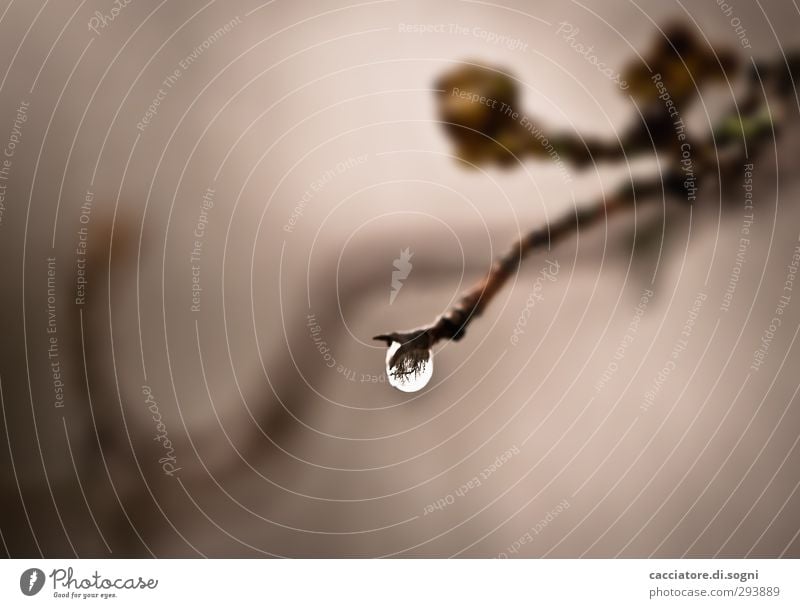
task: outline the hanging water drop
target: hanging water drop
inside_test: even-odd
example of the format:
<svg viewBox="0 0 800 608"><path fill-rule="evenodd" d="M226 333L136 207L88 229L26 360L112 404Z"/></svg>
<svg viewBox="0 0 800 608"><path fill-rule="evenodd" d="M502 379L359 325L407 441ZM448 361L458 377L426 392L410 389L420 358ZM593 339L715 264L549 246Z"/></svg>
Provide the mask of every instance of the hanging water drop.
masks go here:
<svg viewBox="0 0 800 608"><path fill-rule="evenodd" d="M427 348L409 348L407 344L400 353L401 346L400 342L392 342L387 351L386 360L386 373L389 383L394 387L404 392L417 392L427 385L433 375L433 364L432 351Z"/></svg>

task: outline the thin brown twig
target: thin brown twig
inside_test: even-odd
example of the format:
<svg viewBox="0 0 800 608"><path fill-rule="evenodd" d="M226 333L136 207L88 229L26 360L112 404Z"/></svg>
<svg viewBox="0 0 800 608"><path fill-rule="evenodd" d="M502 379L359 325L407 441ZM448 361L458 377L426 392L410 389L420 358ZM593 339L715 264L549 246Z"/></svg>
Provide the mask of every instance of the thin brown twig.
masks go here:
<svg viewBox="0 0 800 608"><path fill-rule="evenodd" d="M496 260L486 277L462 294L454 305L429 325L411 330L378 335L373 339L384 341L389 345L395 341L402 345L391 364L395 363L410 350L428 350L441 340L457 341L462 338L470 322L481 314L510 277L517 271L523 259L538 250L549 250L556 242L621 210L633 206L637 199L653 200L653 196L667 189L673 191L682 191L681 176L675 173L624 187L604 201L576 209L550 224L529 233L514 243L508 252Z"/></svg>
<svg viewBox="0 0 800 608"><path fill-rule="evenodd" d="M463 293L456 303L430 324L415 329L378 335L373 338L391 345L394 341L401 345L388 364L401 375L416 372L416 367L406 373L403 361L425 361L428 350L441 340L461 340L471 320L481 315L497 293L517 270L525 257L538 250L548 250L558 241L624 209L632 208L636 203L657 200L656 194L685 194L683 176L679 167L679 157L673 157L678 167L647 181L633 182L622 188L609 199L586 206L576 208L551 224L535 229L516 242L507 253L496 261L484 279ZM729 123L735 118L738 131L712 135L694 149L698 152L695 169L699 179L710 173L709 169L716 168L721 176L729 175L765 142L771 140L776 131L776 120L763 121L763 109L751 101L746 114L736 113L726 119ZM770 69L771 83L785 103L794 94L794 69L800 62L795 61L788 72L777 69ZM761 89L764 84L759 73L758 80L751 78L751 100L754 88ZM718 154L722 145L733 148L733 155ZM665 132L661 131L655 136L663 138Z"/></svg>

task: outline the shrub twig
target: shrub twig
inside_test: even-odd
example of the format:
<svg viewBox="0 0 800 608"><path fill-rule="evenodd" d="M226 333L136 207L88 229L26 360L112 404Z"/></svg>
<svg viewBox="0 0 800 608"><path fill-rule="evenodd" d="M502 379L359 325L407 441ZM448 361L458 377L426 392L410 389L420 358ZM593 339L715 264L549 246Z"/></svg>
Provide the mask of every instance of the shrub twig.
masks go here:
<svg viewBox="0 0 800 608"><path fill-rule="evenodd" d="M672 149L669 159L672 167L659 176L628 184L608 199L577 208L550 224L532 231L516 242L506 254L497 259L484 279L463 293L454 305L430 324L412 330L391 332L375 336L374 340L401 344L388 364L400 374L404 374L403 361L411 359L443 340L460 341L472 319L481 315L497 293L517 270L524 258L539 250L548 250L558 241L622 210L632 208L639 202L657 200L658 194L685 195L684 175L681 170L679 148L669 143L676 138L671 128L672 121L659 116L660 98L653 97L645 107L645 114L656 118L644 120L650 150ZM794 53L785 61L755 64L750 71L743 105L732 110L702 142L691 142L698 182L708 176L717 173L724 178L734 172L766 141L770 141L780 125L781 114L774 115L763 96L769 88L785 102L796 98L794 79L800 71L800 54ZM517 159L514 152L495 138L511 132L507 120L494 116L484 108L467 105L453 108L446 96L441 98L447 131L463 154L474 159L483 154L483 160L498 160L497 148ZM700 61L701 49L687 40L685 31L673 31L679 43L655 48L661 55L650 62L670 72L669 62L681 61L685 69L678 80L665 81L666 90L674 89L681 107L691 101L693 90L686 87L686 77L694 84L716 78L719 74L707 67L691 75L678 52L687 48L695 65L709 65ZM494 70L484 70L471 66L439 82L442 87L464 86L471 78L481 87L510 104L516 102L516 93L507 77ZM581 152L573 141L569 146L562 146L570 160L581 166L599 150L601 159L615 156L612 146L594 143ZM641 130L633 129L628 132L627 142L636 152L644 149ZM530 141L516 149L531 152ZM735 65L729 54L724 56L728 66ZM563 137L553 137L551 141L572 141ZM619 151L627 149L625 141ZM668 49L675 51L670 57Z"/></svg>

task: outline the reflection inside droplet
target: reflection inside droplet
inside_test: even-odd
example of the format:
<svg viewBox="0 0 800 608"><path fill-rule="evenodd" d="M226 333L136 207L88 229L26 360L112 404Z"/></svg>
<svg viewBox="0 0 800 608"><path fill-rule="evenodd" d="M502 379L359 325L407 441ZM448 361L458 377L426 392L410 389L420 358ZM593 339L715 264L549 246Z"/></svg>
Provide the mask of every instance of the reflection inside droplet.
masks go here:
<svg viewBox="0 0 800 608"><path fill-rule="evenodd" d="M392 361L401 346L399 342L393 342L387 350L386 361L387 377L390 384L394 387L404 392L416 392L423 388L430 381L433 371L432 353L430 349L409 349L402 353L392 366Z"/></svg>

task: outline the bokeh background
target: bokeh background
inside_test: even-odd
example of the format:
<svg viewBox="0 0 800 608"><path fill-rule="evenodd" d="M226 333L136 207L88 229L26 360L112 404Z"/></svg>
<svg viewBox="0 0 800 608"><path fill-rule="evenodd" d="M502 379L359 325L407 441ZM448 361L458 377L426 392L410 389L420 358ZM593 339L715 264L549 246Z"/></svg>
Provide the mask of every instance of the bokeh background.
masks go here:
<svg viewBox="0 0 800 608"><path fill-rule="evenodd" d="M764 557L800 555L799 345L800 295L791 296L758 370L750 368L781 297L798 240L799 199L797 111L785 115L786 129L753 160L754 219L746 249L737 260L745 217L743 176L721 189L711 183L692 207L660 199L531 257L460 342L436 346L433 381L420 393L402 394L385 383L384 347L371 336L424 324L440 313L522 233L637 176L660 170L653 154L564 173L550 161L527 159L510 168L463 166L438 120L434 90L437 78L467 60L501 66L519 79L522 106L551 130L611 138L639 119L630 98L557 31L563 21L578 29L574 39L617 72L647 50L666 23L685 22L705 43L733 48L745 64L800 47L800 12L792 1L684 3L634 0L502 2L396 0L353 3L271 1L10 1L0 6L0 138L8 168L0 227L0 388L0 527L2 552L13 557L162 556ZM733 104L739 80L708 88L684 120L701 134ZM407 248L413 268L390 303L395 259ZM684 351L672 356L687 320L694 320ZM536 281L548 260L559 264L554 280ZM740 271L728 308L722 304L733 273Z"/></svg>

